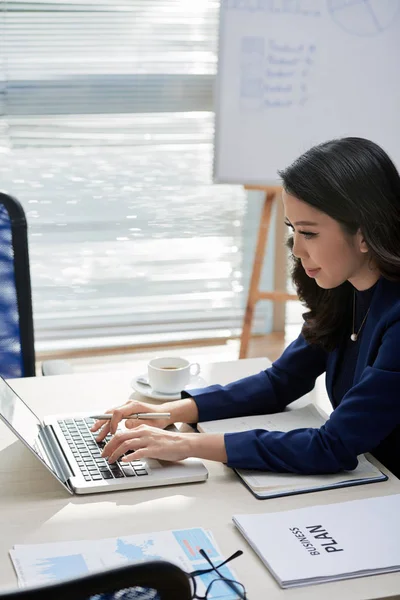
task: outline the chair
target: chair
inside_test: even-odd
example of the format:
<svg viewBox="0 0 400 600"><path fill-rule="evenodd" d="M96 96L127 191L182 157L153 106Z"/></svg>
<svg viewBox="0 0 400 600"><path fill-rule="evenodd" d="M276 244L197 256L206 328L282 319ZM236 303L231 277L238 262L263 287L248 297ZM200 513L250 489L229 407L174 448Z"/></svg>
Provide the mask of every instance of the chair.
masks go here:
<svg viewBox="0 0 400 600"><path fill-rule="evenodd" d="M24 211L18 200L0 191L0 343L0 375L5 378L27 377L35 375L35 356L30 273L27 232L27 224ZM47 361L42 368L44 374L56 374L68 372L72 370L68 364L63 361Z"/></svg>
<svg viewBox="0 0 400 600"><path fill-rule="evenodd" d="M21 589L13 591L0 593L0 600L140 600L191 600L191 590L188 576L178 567L166 561L157 560L127 565L109 570L81 576L73 579L48 585Z"/></svg>

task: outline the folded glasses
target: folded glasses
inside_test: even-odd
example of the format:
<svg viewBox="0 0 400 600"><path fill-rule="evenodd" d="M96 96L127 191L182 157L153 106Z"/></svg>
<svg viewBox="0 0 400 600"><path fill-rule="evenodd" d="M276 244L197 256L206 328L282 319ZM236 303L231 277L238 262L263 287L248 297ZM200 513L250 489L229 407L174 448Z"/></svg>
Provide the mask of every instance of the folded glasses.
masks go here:
<svg viewBox="0 0 400 600"><path fill-rule="evenodd" d="M228 598L233 599L240 598L238 599L247 600L246 591L243 585L237 581L225 576L221 568L229 562L243 554L241 550L237 551L224 561L218 565L214 565L204 550L200 548L199 552L208 563L210 565L210 569L199 569L188 574L192 587L192 598L198 600L209 600L220 597L227 596L228 588L231 593ZM215 573L219 576L210 580L206 585L205 595L198 595L198 584L195 577L203 576L211 573Z"/></svg>

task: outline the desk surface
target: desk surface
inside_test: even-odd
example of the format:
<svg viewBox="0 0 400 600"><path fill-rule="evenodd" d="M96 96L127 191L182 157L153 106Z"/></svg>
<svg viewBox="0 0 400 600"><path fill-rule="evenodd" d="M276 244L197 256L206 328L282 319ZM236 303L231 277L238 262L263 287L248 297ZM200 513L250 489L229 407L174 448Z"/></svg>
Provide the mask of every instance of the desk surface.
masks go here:
<svg viewBox="0 0 400 600"><path fill-rule="evenodd" d="M206 461L209 477L208 482L130 491L126 491L71 497L1 422L0 424L0 475L1 495L0 502L2 529L0 539L0 588L16 586L16 579L7 551L15 544L35 543L84 539L92 539L168 529L200 526L212 531L223 553L227 556L237 549L242 549L244 553L233 566L239 578L245 584L250 599L308 599L371 599L395 597L400 593L400 573L351 580L282 591L230 520L232 514L270 512L369 497L400 493L400 481L392 476L385 482L261 501L256 499L244 486L233 472L222 464ZM134 396L130 387L130 382L134 373L126 370L96 374L82 374L14 380L9 383L40 417L47 414L107 408L121 403ZM268 365L267 359L248 359L239 361L203 365L202 376L210 383L224 383L259 371Z"/></svg>

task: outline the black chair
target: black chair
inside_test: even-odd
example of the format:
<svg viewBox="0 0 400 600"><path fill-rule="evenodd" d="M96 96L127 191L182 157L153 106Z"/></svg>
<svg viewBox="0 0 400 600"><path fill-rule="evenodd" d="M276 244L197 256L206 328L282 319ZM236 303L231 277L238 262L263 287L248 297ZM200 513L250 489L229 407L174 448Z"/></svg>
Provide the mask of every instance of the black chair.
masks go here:
<svg viewBox="0 0 400 600"><path fill-rule="evenodd" d="M35 375L35 358L31 287L27 231L27 224L24 211L18 200L0 191L0 375L5 378L27 377ZM48 361L42 365L43 374L58 374L72 371L71 367L65 361Z"/></svg>
<svg viewBox="0 0 400 600"><path fill-rule="evenodd" d="M133 564L104 571L78 577L72 580L41 586L0 593L0 600L190 600L192 596L190 584L188 576L178 567L168 562L159 560Z"/></svg>

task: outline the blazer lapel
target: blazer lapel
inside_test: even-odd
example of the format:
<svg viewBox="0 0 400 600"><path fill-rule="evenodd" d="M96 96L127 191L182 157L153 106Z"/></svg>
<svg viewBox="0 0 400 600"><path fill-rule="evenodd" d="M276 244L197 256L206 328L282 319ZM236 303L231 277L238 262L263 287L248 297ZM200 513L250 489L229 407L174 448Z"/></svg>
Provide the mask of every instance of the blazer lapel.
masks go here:
<svg viewBox="0 0 400 600"><path fill-rule="evenodd" d="M382 316L382 309L385 304L384 298L386 298L385 287L385 280L381 277L377 284L375 292L372 299L369 315L364 325L362 334L358 343L360 344L354 376L353 385L358 382L367 364L374 332L377 324ZM327 362L326 381L326 387L328 395L332 404L332 389L336 376L341 346L331 352Z"/></svg>
<svg viewBox="0 0 400 600"><path fill-rule="evenodd" d="M339 348L334 349L336 350L331 351L329 355L327 360L326 377L326 387L327 393L333 407L333 396L332 392L333 382L334 381L338 364L339 352Z"/></svg>
<svg viewBox="0 0 400 600"><path fill-rule="evenodd" d="M360 379L362 374L368 363L370 353L375 345L374 340L374 336L377 332L377 325L382 316L385 312L386 304L385 300L387 300L385 293L385 281L382 277L378 282L370 307L370 311L366 320L361 337L359 350L353 382L354 386Z"/></svg>

